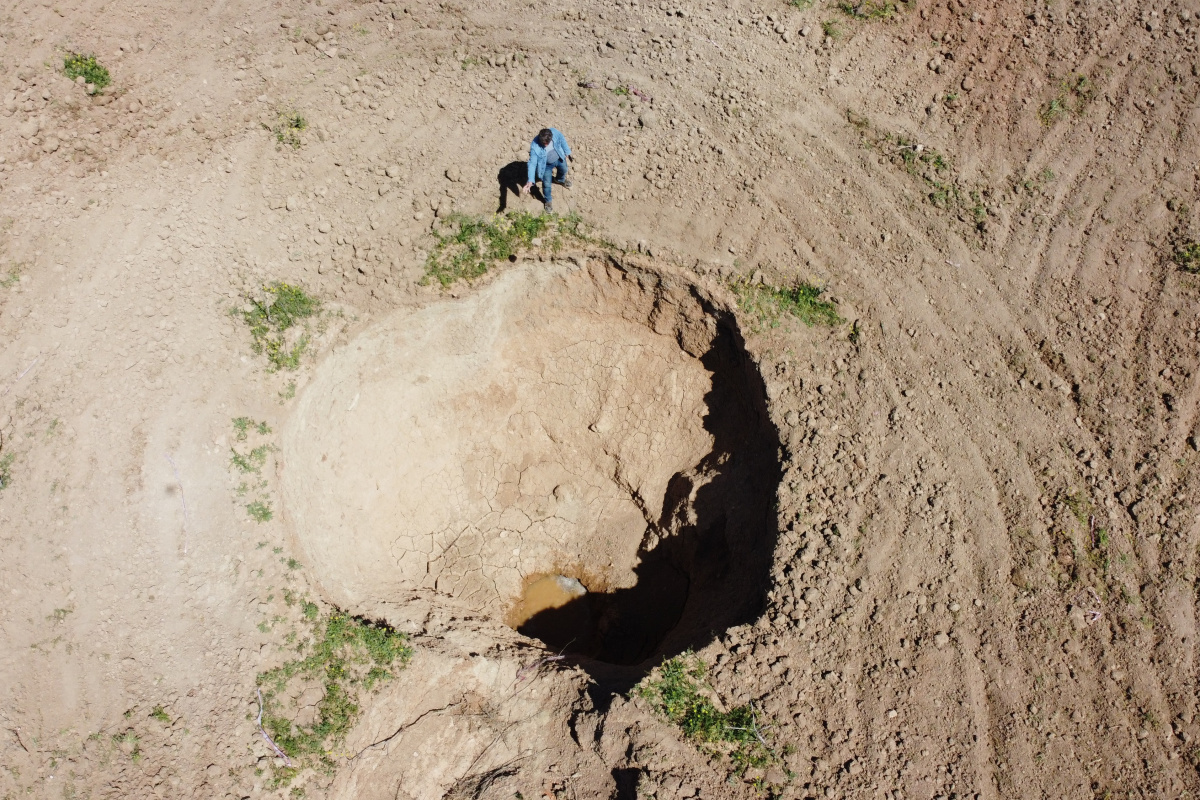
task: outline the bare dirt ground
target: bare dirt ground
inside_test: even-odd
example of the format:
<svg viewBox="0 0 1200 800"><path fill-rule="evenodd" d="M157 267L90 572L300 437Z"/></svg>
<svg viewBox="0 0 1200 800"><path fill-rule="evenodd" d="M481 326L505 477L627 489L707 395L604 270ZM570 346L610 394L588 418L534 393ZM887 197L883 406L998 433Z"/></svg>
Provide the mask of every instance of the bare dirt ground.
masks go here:
<svg viewBox="0 0 1200 800"><path fill-rule="evenodd" d="M1200 282L1171 257L1197 230L1199 3L912 1L888 19L860 19L828 2L498 2L55 3L11 2L0 13L0 443L0 798L493 797L1184 798L1200 793L1196 643ZM755 705L776 758L744 771L688 740L635 695L609 693L578 659L537 663L545 653L491 616L440 603L446 587L400 582L383 598L351 598L316 572L288 509L291 452L282 440L316 375L402 314L435 313L492 285L419 286L433 222L453 212L540 211L536 200L505 194L497 177L544 124L562 129L575 149L572 189L556 188L556 211L576 213L615 248L578 259L622 270L661 268L717 298L731 280L825 285L846 322L831 328L737 316L780 443L773 531L752 620L693 639L719 706ZM327 615L334 599L408 633L413 659L364 705L330 769L286 773L257 728L256 677L293 657L309 613ZM301 286L324 303L320 325L297 370L269 371L236 311L272 280ZM63 76L63 55L94 52L113 78L97 97ZM290 112L310 123L293 148L272 132ZM310 718L321 694L292 698Z"/></svg>

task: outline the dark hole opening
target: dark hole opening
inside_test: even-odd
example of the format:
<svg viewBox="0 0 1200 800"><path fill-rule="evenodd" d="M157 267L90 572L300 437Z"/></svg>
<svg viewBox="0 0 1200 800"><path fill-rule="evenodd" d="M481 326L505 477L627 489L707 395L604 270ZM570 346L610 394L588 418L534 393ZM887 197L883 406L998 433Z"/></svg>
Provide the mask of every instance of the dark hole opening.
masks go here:
<svg viewBox="0 0 1200 800"><path fill-rule="evenodd" d="M714 437L714 447L703 463L711 478L693 492L691 477L678 474L668 488L658 524L650 532L667 530L673 521L681 524L652 549L642 548L635 586L608 592L590 592L533 615L517 628L520 632L543 641L550 649L570 655L596 679L598 700L628 688L662 660L689 649L701 648L726 629L755 620L764 610L777 531L776 494L781 477L778 434L768 415L764 381L744 348L744 342L733 318L718 315L718 334L712 347L700 360L713 376L703 425Z"/></svg>

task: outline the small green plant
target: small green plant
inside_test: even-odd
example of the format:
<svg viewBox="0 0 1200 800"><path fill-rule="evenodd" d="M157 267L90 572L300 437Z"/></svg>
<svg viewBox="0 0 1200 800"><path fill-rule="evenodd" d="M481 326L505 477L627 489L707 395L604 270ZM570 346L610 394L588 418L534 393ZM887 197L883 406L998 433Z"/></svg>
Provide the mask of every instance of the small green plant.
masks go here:
<svg viewBox="0 0 1200 800"><path fill-rule="evenodd" d="M1060 84L1058 94L1039 109L1038 116L1042 125L1048 127L1061 118L1069 114L1081 114L1086 106L1094 96L1095 88L1089 79L1083 75L1075 73L1063 79Z"/></svg>
<svg viewBox="0 0 1200 800"><path fill-rule="evenodd" d="M320 309L320 301L308 294L300 287L278 281L263 287L263 297L256 299L251 297L248 309L240 312L245 322L249 325L252 339L252 348L256 354L266 354L270 371L296 370L310 339L307 331L301 335L289 346L284 334L294 326L317 314Z"/></svg>
<svg viewBox="0 0 1200 800"><path fill-rule="evenodd" d="M386 626L335 612L316 625L310 654L258 675L257 682L264 696L263 725L275 742L290 758L316 766L332 767L331 749L342 742L359 714L359 691L371 691L394 676L411 658L413 653L405 635ZM317 705L317 718L308 724L297 723L288 717L289 689L296 682L321 685L324 695Z"/></svg>
<svg viewBox="0 0 1200 800"><path fill-rule="evenodd" d="M841 38L842 33L839 24L834 20L826 20L821 23L821 26L824 36L833 40L837 40Z"/></svg>
<svg viewBox="0 0 1200 800"><path fill-rule="evenodd" d="M855 19L866 20L883 20L890 19L899 12L898 3L893 0L841 0L838 4L838 8L844 13Z"/></svg>
<svg viewBox="0 0 1200 800"><path fill-rule="evenodd" d="M130 758L135 764L141 760L140 739L132 730L128 730L122 734L113 734L112 738L114 742L125 751L127 751Z"/></svg>
<svg viewBox="0 0 1200 800"><path fill-rule="evenodd" d="M64 57L63 69L65 76L72 80L83 77L86 83L94 86L97 91L111 84L111 78L108 70L100 64L94 55L77 53L73 52Z"/></svg>
<svg viewBox="0 0 1200 800"><path fill-rule="evenodd" d="M297 150L303 143L301 134L308 126L308 122L301 114L294 112L286 112L279 115L275 125L271 129L278 144L289 146Z"/></svg>
<svg viewBox="0 0 1200 800"><path fill-rule="evenodd" d="M156 705L149 715L152 718L164 724L170 724L171 720L169 716L162 705Z"/></svg>
<svg viewBox="0 0 1200 800"><path fill-rule="evenodd" d="M251 518L260 523L264 523L270 521L273 517L273 512L269 501L256 500L246 505L247 512Z"/></svg>
<svg viewBox="0 0 1200 800"><path fill-rule="evenodd" d="M1067 507L1081 524L1087 524L1090 515L1092 510L1092 506L1086 495L1081 492L1072 492L1064 495L1062 500Z"/></svg>
<svg viewBox="0 0 1200 800"><path fill-rule="evenodd" d="M434 280L446 287L461 279L470 280L484 275L491 265L514 257L520 249L535 246L535 239L541 239L538 244L552 250L560 249L564 236L583 239L580 229L581 221L576 215L560 218L550 215L535 215L521 211L486 217L475 217L458 214L450 216L445 229L434 231L434 244L426 262L426 273L422 280L425 285Z"/></svg>
<svg viewBox="0 0 1200 800"><path fill-rule="evenodd" d="M630 91L626 86L620 85L612 90L614 95L621 96L630 96Z"/></svg>
<svg viewBox="0 0 1200 800"><path fill-rule="evenodd" d="M13 265L5 276L6 277L0 278L0 288L7 289L14 287L20 282L21 272L20 265Z"/></svg>
<svg viewBox="0 0 1200 800"><path fill-rule="evenodd" d="M1200 242L1190 239L1184 241L1177 246L1173 255L1173 260L1182 270L1192 273L1200 273Z"/></svg>
<svg viewBox="0 0 1200 800"><path fill-rule="evenodd" d="M815 0L786 0L788 5L801 10L805 10L812 7L814 4Z"/></svg>
<svg viewBox="0 0 1200 800"><path fill-rule="evenodd" d="M803 282L793 288L783 288L739 282L733 285L741 309L757 318L761 323L776 328L784 314L794 317L810 327L818 324L831 326L839 324L843 321L837 313L834 303L821 299L824 289Z"/></svg>
<svg viewBox="0 0 1200 800"><path fill-rule="evenodd" d="M484 62L483 59L476 56L467 56L461 60L461 68L465 71L477 66L481 66Z"/></svg>
<svg viewBox="0 0 1200 800"><path fill-rule="evenodd" d="M12 481L12 466L14 459L14 453L0 454L0 492L8 487Z"/></svg>
<svg viewBox="0 0 1200 800"><path fill-rule="evenodd" d="M708 694L709 690L704 683L707 673L707 665L690 651L679 656L666 660L634 689L634 693L648 702L656 713L679 727L686 737L702 748L729 757L740 773L751 767L762 767L778 758L765 739L766 726L759 725L757 710L751 705L741 705L726 711L720 711Z"/></svg>
<svg viewBox="0 0 1200 800"><path fill-rule="evenodd" d="M230 461L232 466L240 472L257 474L261 473L261 468L265 464L268 453L273 449L271 445L264 444L250 450L247 454L242 454L232 447Z"/></svg>

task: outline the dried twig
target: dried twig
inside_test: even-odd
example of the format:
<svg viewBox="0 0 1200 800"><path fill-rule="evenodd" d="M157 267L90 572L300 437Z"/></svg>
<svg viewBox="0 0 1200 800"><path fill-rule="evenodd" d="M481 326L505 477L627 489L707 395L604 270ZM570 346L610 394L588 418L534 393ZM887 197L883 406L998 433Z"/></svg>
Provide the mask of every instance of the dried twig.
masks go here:
<svg viewBox="0 0 1200 800"><path fill-rule="evenodd" d="M257 690L259 705L259 710L257 724L261 734L266 741L284 761L287 767L293 767L292 763L286 753L279 748L279 747L267 733L262 724L262 720L264 705L261 689Z"/></svg>
<svg viewBox="0 0 1200 800"><path fill-rule="evenodd" d="M40 360L40 356L37 356L25 370L21 372L0 397L7 395L15 386Z"/></svg>
<svg viewBox="0 0 1200 800"><path fill-rule="evenodd" d="M559 655L545 656L540 658L530 664L519 669L516 675L517 682L524 680L526 675L543 665L548 663L561 661L565 659L565 655L557 654Z"/></svg>
<svg viewBox="0 0 1200 800"><path fill-rule="evenodd" d="M172 457L168 454L163 454L171 466L180 491L184 520L183 524L184 538L183 554L187 554L189 545L188 524L189 517L185 491L178 469Z"/></svg>

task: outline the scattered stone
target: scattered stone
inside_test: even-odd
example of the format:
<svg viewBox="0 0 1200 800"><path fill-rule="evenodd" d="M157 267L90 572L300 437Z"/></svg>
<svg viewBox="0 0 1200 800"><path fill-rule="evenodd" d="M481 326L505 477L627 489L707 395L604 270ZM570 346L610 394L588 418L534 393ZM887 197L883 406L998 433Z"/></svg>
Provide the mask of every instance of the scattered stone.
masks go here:
<svg viewBox="0 0 1200 800"><path fill-rule="evenodd" d="M295 196L288 196L285 202L285 208L289 211L293 211L299 208L300 202L299 198Z"/></svg>
<svg viewBox="0 0 1200 800"><path fill-rule="evenodd" d="M948 635L944 632L940 632L935 635L934 640L935 645L940 649L945 647L949 643L950 639Z"/></svg>
<svg viewBox="0 0 1200 800"><path fill-rule="evenodd" d="M639 123L642 128L651 129L657 127L659 121L656 113L652 111L644 111L639 116Z"/></svg>
<svg viewBox="0 0 1200 800"><path fill-rule="evenodd" d="M400 176L400 169L399 165L394 164L386 166L385 173L388 178L396 178Z"/></svg>
<svg viewBox="0 0 1200 800"><path fill-rule="evenodd" d="M19 132L22 138L29 139L37 135L40 129L40 121L35 118L29 120L21 125L19 129Z"/></svg>
<svg viewBox="0 0 1200 800"><path fill-rule="evenodd" d="M321 220L318 225L318 231L323 234L328 234L331 230L331 223L326 220Z"/></svg>
<svg viewBox="0 0 1200 800"><path fill-rule="evenodd" d="M126 109L130 114L136 113L142 110L142 106L138 100L134 99L127 104Z"/></svg>
<svg viewBox="0 0 1200 800"><path fill-rule="evenodd" d="M975 86L974 78L967 76L962 79L961 86L963 90L968 92L972 91Z"/></svg>
<svg viewBox="0 0 1200 800"><path fill-rule="evenodd" d="M42 151L48 154L56 152L59 148L60 144L58 139L52 136L46 138L42 145Z"/></svg>
<svg viewBox="0 0 1200 800"><path fill-rule="evenodd" d="M461 182L461 174L459 168L456 166L451 166L446 170L445 174L448 180L452 182Z"/></svg>

